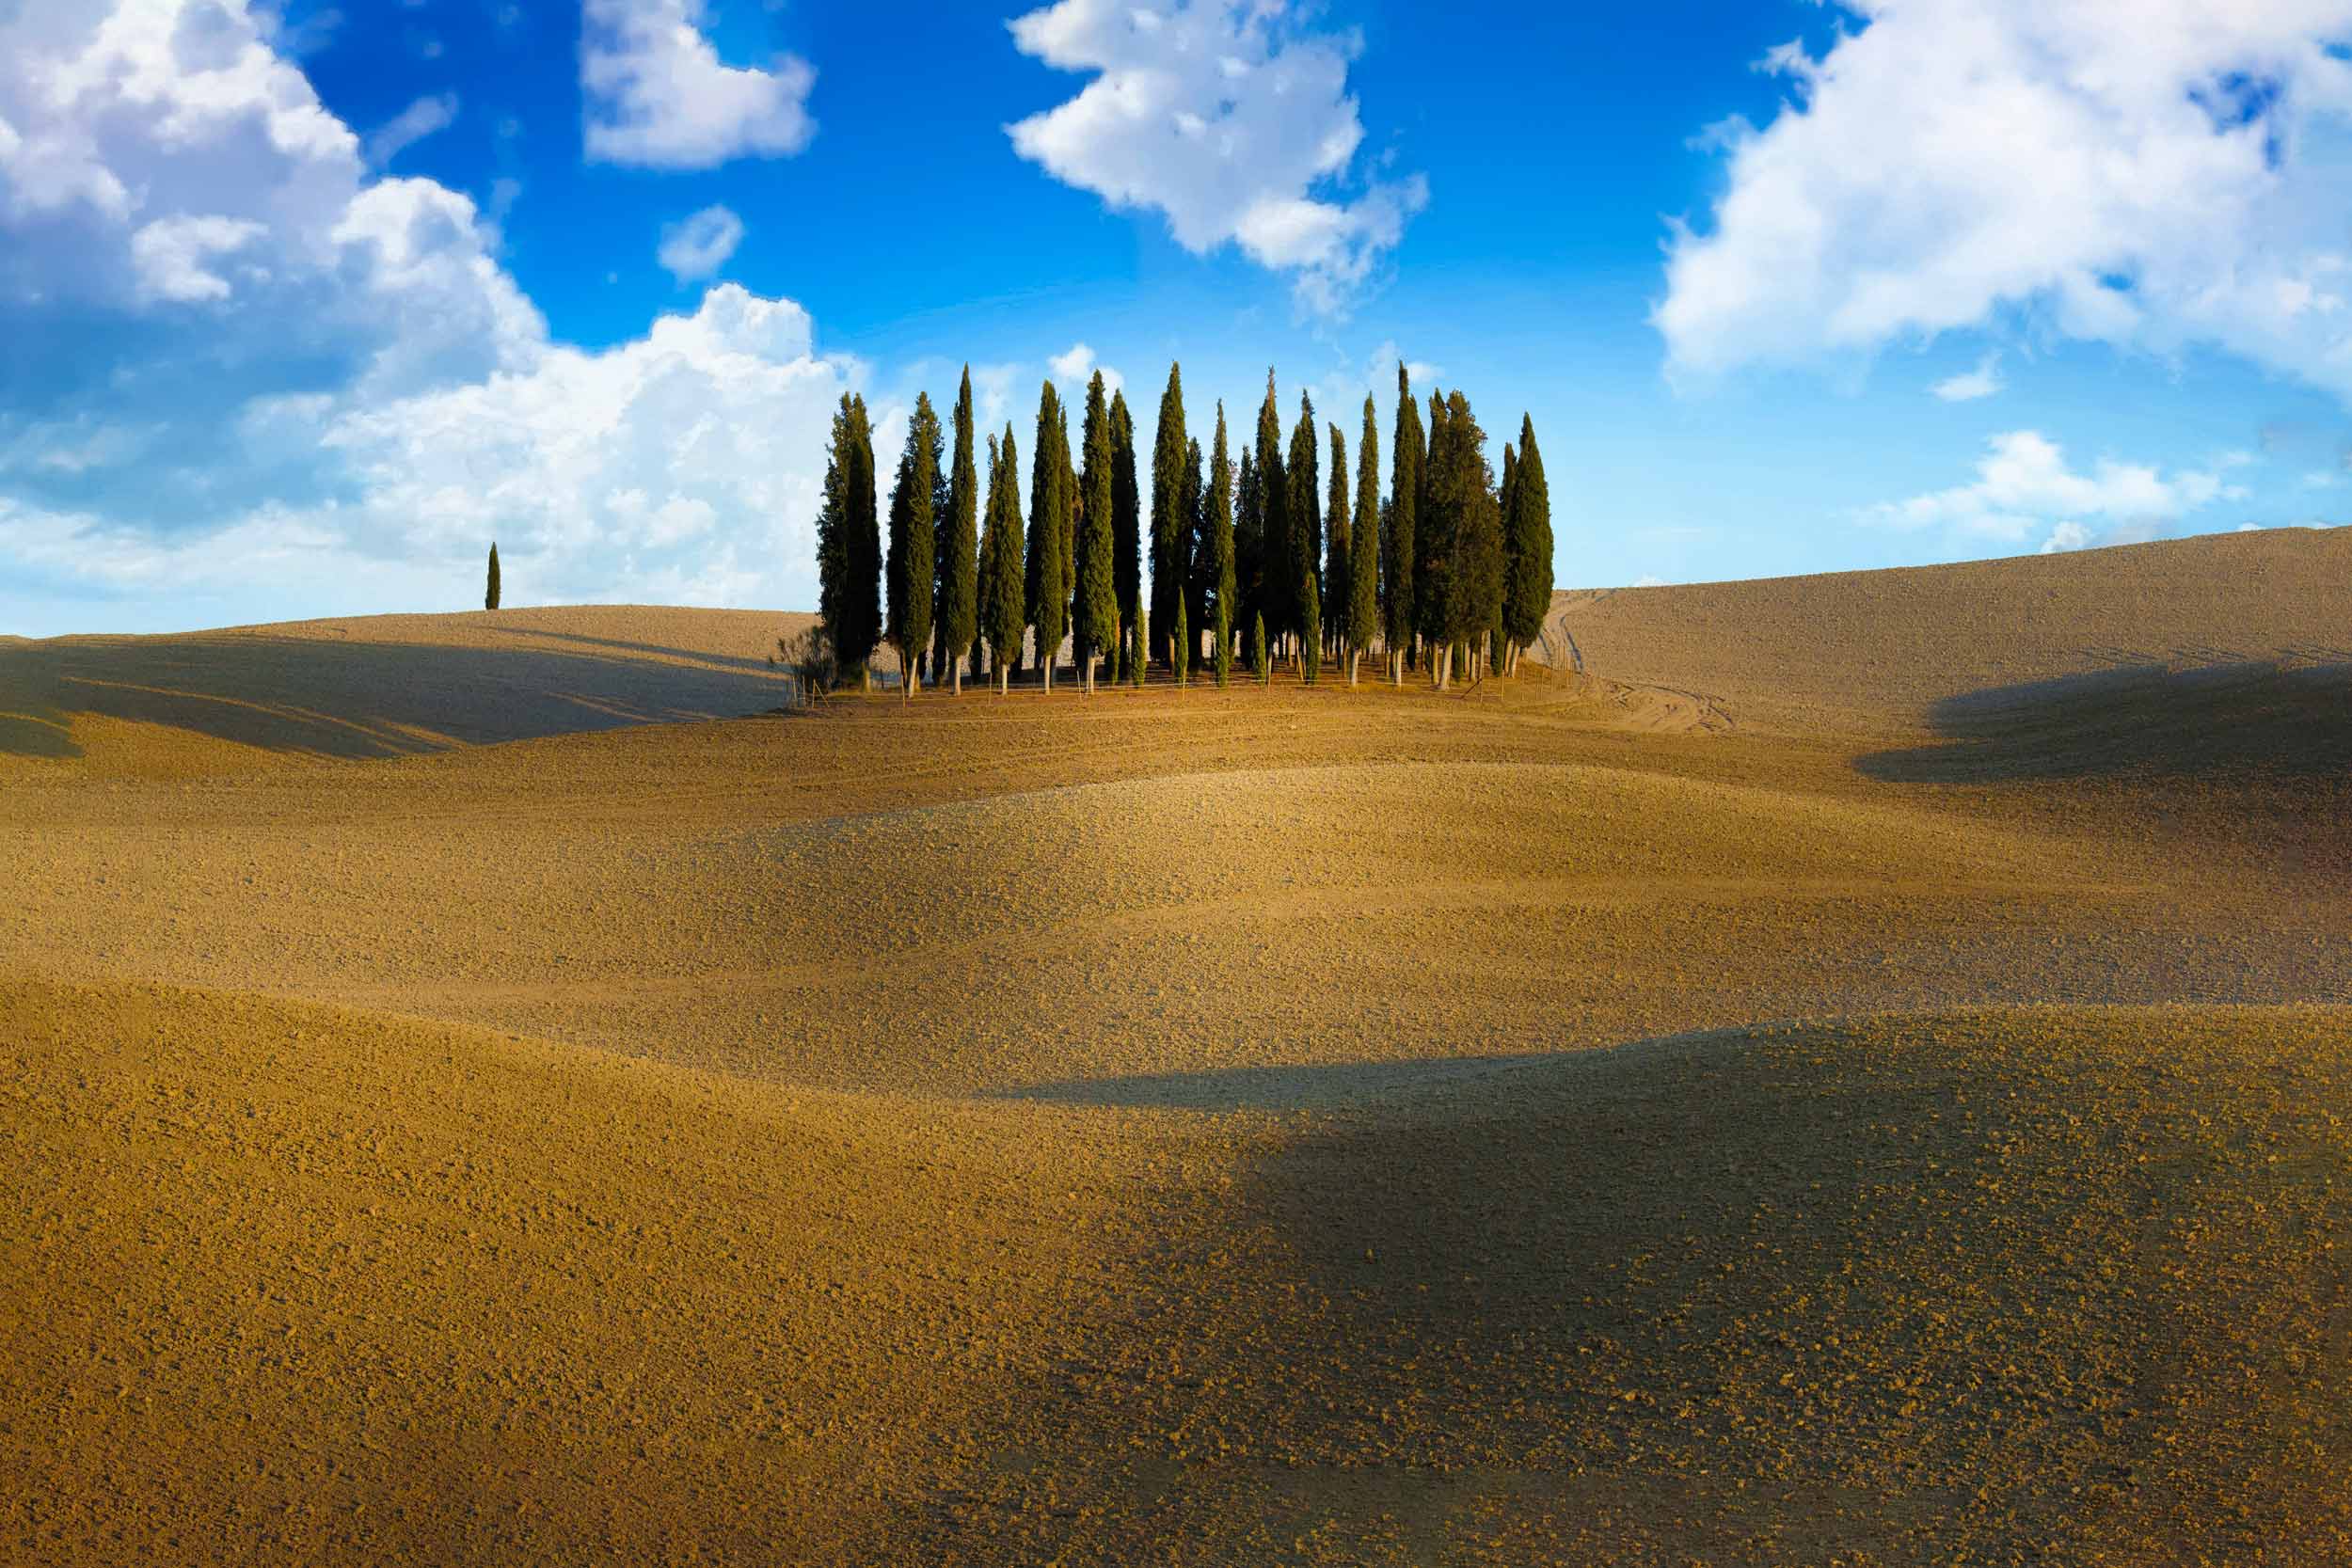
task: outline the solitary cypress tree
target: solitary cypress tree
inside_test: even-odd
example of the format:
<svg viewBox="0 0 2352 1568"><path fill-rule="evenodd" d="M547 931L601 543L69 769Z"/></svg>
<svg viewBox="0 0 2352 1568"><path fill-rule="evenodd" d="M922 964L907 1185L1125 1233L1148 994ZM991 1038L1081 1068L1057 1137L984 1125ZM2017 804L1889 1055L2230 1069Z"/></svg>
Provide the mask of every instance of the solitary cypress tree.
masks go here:
<svg viewBox="0 0 2352 1568"><path fill-rule="evenodd" d="M1174 626L1171 599L1183 591L1187 574L1184 536L1189 521L1181 503L1186 436L1180 368L1172 363L1159 408L1152 467L1151 624L1156 627ZM1164 649L1154 648L1154 657L1168 657Z"/></svg>
<svg viewBox="0 0 2352 1568"><path fill-rule="evenodd" d="M1306 634L1307 580L1320 576L1321 508L1318 473L1318 436L1311 402L1302 390L1299 419L1293 431L1288 459L1289 577L1293 631L1303 641Z"/></svg>
<svg viewBox="0 0 2352 1568"><path fill-rule="evenodd" d="M1209 483L1204 502L1203 532L1209 562L1210 602L1213 606L1216 635L1215 664L1218 687L1224 688L1230 675L1236 592L1235 546L1232 514L1232 480L1224 411L1219 400Z"/></svg>
<svg viewBox="0 0 2352 1568"><path fill-rule="evenodd" d="M1114 557L1114 435L1104 380L1099 370L1090 380L1083 435L1085 462L1078 523L1075 598L1073 609L1073 653L1089 694L1094 687L1094 659L1110 646L1118 623Z"/></svg>
<svg viewBox="0 0 2352 1568"><path fill-rule="evenodd" d="M1187 683L1191 650L1184 597L1181 594L1176 597L1174 635L1170 641L1172 673L1174 683L1180 689Z"/></svg>
<svg viewBox="0 0 2352 1568"><path fill-rule="evenodd" d="M1135 624L1141 609L1140 547L1140 500L1133 420L1121 390L1113 392L1110 408L1112 445L1112 493L1111 518L1113 576L1117 608L1114 619L1115 628ZM1120 659L1114 659L1112 676L1115 684L1120 675ZM1115 648L1125 645L1123 632L1112 641Z"/></svg>
<svg viewBox="0 0 2352 1568"><path fill-rule="evenodd" d="M1503 624L1507 657L1514 673L1521 652L1541 635L1553 590L1553 539L1548 486L1531 417L1523 416L1515 483L1504 517L1505 577Z"/></svg>
<svg viewBox="0 0 2352 1568"><path fill-rule="evenodd" d="M1042 668L1045 690L1051 691L1053 670L1067 626L1069 571L1061 551L1070 534L1069 514L1074 498L1068 478L1067 426L1056 388L1048 379L1041 391L1033 460L1029 527L1024 587L1029 621L1036 630L1036 650Z"/></svg>
<svg viewBox="0 0 2352 1568"><path fill-rule="evenodd" d="M930 622L936 587L932 553L935 545L937 455L940 446L939 421L926 393L921 393L908 429L891 501L888 555L887 639L900 657L903 697L908 701L919 683L917 660L930 643Z"/></svg>
<svg viewBox="0 0 2352 1568"><path fill-rule="evenodd" d="M1391 502L1384 515L1385 530L1382 544L1383 627L1394 683L1402 684L1405 660L1416 628L1414 569L1418 562L1416 538L1417 506L1424 438L1406 368L1400 361Z"/></svg>
<svg viewBox="0 0 2352 1568"><path fill-rule="evenodd" d="M485 610L495 610L500 608L501 589L500 562L497 546L494 540L489 548L485 605Z"/></svg>
<svg viewBox="0 0 2352 1568"><path fill-rule="evenodd" d="M1251 647L1252 669L1263 684L1270 681L1270 667L1267 657L1265 622L1263 613L1254 616Z"/></svg>
<svg viewBox="0 0 2352 1568"><path fill-rule="evenodd" d="M1349 647L1348 617L1352 601L1352 520L1350 515L1349 484L1343 438L1337 424L1329 424L1328 431L1330 464L1326 517L1327 556L1323 581L1330 598L1329 639L1337 656L1347 657L1352 681L1353 658Z"/></svg>
<svg viewBox="0 0 2352 1568"><path fill-rule="evenodd" d="M1017 459L1012 429L1009 423L1000 444L992 436L989 519L982 545L988 594L982 612L991 649L991 665L1001 695L1009 691L1009 673L1018 657L1026 621Z"/></svg>
<svg viewBox="0 0 2352 1568"><path fill-rule="evenodd" d="M1383 537L1378 497L1378 441L1374 403L1369 394L1365 403L1359 450L1355 510L1351 539L1346 634L1350 647L1348 673L1350 686L1357 684L1359 659L1380 632L1377 596L1380 550Z"/></svg>
<svg viewBox="0 0 2352 1568"><path fill-rule="evenodd" d="M968 366L964 370L953 417L954 441L953 466L947 478L946 511L939 521L938 601L935 610L938 641L934 663L934 680L944 669L957 694L961 694L963 654L974 645L979 627L977 568L977 516L979 502L976 467L974 409Z"/></svg>
<svg viewBox="0 0 2352 1568"><path fill-rule="evenodd" d="M1260 411L1257 437L1256 468L1261 545L1256 605L1276 638L1292 628L1296 582L1293 554L1289 496L1274 377L1270 368L1265 400Z"/></svg>

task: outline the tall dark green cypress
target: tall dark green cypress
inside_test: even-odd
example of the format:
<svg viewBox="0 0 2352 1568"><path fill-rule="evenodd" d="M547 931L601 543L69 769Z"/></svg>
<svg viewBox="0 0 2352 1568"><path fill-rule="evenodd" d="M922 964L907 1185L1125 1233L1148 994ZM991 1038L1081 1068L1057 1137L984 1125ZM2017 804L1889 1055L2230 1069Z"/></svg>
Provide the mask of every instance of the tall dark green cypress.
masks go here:
<svg viewBox="0 0 2352 1568"><path fill-rule="evenodd" d="M903 695L910 700L919 682L918 658L930 646L936 583L933 566L940 437L939 421L926 393L920 393L903 446L891 501L888 550L886 638L900 658Z"/></svg>
<svg viewBox="0 0 2352 1568"><path fill-rule="evenodd" d="M1232 518L1232 474L1228 453L1228 435L1221 399L1218 407L1202 530L1209 560L1209 577L1216 641L1215 658L1217 685L1224 687L1230 674L1236 598L1235 538Z"/></svg>
<svg viewBox="0 0 2352 1568"><path fill-rule="evenodd" d="M1349 638L1348 617L1351 604L1352 534L1349 481L1343 433L1335 423L1327 425L1330 463L1325 524L1327 554L1323 580L1329 598L1328 633L1327 640L1341 657L1346 656Z"/></svg>
<svg viewBox="0 0 2352 1568"><path fill-rule="evenodd" d="M1114 436L1104 379L1098 370L1089 383L1084 423L1083 445L1085 467L1081 479L1081 500L1077 521L1076 582L1073 611L1073 654L1089 692L1094 688L1094 659L1109 648L1118 626L1114 552Z"/></svg>
<svg viewBox="0 0 2352 1568"><path fill-rule="evenodd" d="M1506 660L1503 622L1508 602L1511 573L1510 525L1518 480L1517 456L1514 447L1507 441L1503 448L1503 471L1498 497L1498 535L1502 564L1498 581L1493 618L1486 646L1491 673L1502 673Z"/></svg>
<svg viewBox="0 0 2352 1568"><path fill-rule="evenodd" d="M1174 597L1185 605L1185 626L1194 642L1188 657L1196 657L1200 630L1207 623L1203 613L1206 584L1203 565L1199 559L1205 500L1201 449L1198 440L1186 435L1185 454L1178 501L1180 523L1176 544L1176 577ZM1164 644L1173 653L1173 633L1156 633ZM1159 626L1154 612L1153 627Z"/></svg>
<svg viewBox="0 0 2352 1568"><path fill-rule="evenodd" d="M1265 399L1260 412L1257 436L1256 467L1261 546L1257 585L1257 608L1263 615L1271 634L1278 638L1292 627L1296 584L1291 533L1289 497L1274 375L1270 368Z"/></svg>
<svg viewBox="0 0 2352 1568"><path fill-rule="evenodd" d="M1184 596L1179 594L1175 600L1176 624L1169 643L1171 657L1171 673L1175 685L1181 688L1187 683L1191 653L1189 626Z"/></svg>
<svg viewBox="0 0 2352 1568"><path fill-rule="evenodd" d="M877 493L877 469L872 447L870 420L862 394L850 399L850 453L844 470L847 504L848 591L847 643L836 647L846 669L855 668L864 686L871 686L869 663L884 631L881 587L882 546Z"/></svg>
<svg viewBox="0 0 2352 1568"><path fill-rule="evenodd" d="M1349 685L1356 685L1361 656L1380 635L1378 598L1380 558L1385 533L1380 513L1378 486L1378 439L1374 401L1368 393L1365 403L1358 462L1356 503L1351 540L1346 635L1350 644Z"/></svg>
<svg viewBox="0 0 2352 1568"><path fill-rule="evenodd" d="M1322 623L1319 590L1314 573L1309 572L1301 578L1299 622L1299 664L1302 682L1311 686L1317 681L1322 649Z"/></svg>
<svg viewBox="0 0 2352 1568"><path fill-rule="evenodd" d="M1383 514L1382 580L1384 631L1393 681L1400 682L1416 626L1417 505L1425 439L1406 368L1400 362L1390 505Z"/></svg>
<svg viewBox="0 0 2352 1568"><path fill-rule="evenodd" d="M951 680L956 694L961 695L963 657L979 634L977 562L979 497L976 466L976 434L969 368L965 366L953 416L954 451L947 482L946 513L939 521L938 557L935 565L938 593L934 610L937 639L932 678Z"/></svg>
<svg viewBox="0 0 2352 1568"><path fill-rule="evenodd" d="M1302 390L1299 418L1292 433L1287 467L1288 525L1290 545L1289 572L1293 629L1303 641L1306 634L1307 583L1320 573L1321 503L1319 492L1319 438L1311 402Z"/></svg>
<svg viewBox="0 0 2352 1568"><path fill-rule="evenodd" d="M1184 591L1188 571L1185 532L1190 523L1182 505L1183 470L1185 461L1186 431L1179 364L1172 363L1158 411L1152 468L1150 624L1160 645L1152 650L1153 657L1169 658L1173 599Z"/></svg>
<svg viewBox="0 0 2352 1568"><path fill-rule="evenodd" d="M1547 481L1530 416L1523 416L1515 483L1503 520L1505 568L1503 624L1507 657L1514 672L1521 651L1539 638L1549 612L1553 588L1553 535Z"/></svg>
<svg viewBox="0 0 2352 1568"><path fill-rule="evenodd" d="M1060 643L1067 630L1069 568L1062 551L1071 534L1070 514L1074 497L1068 474L1067 424L1056 388L1047 380L1041 391L1033 460L1029 525L1024 589L1029 621L1036 632L1036 653L1041 666L1045 689L1049 691Z"/></svg>
<svg viewBox="0 0 2352 1568"><path fill-rule="evenodd" d="M848 594L847 494L841 463L847 445L847 398L834 415L818 514L815 524L818 582L818 631L838 657L839 637Z"/></svg>
<svg viewBox="0 0 2352 1568"><path fill-rule="evenodd" d="M1446 461L1440 469L1433 451L1431 496L1448 554L1441 585L1439 634L1448 646L1486 640L1499 621L1502 602L1502 551L1500 510L1493 491L1493 477L1484 454L1485 436L1474 420L1467 398L1458 389L1447 399Z"/></svg>
<svg viewBox="0 0 2352 1568"><path fill-rule="evenodd" d="M1454 430L1444 404L1433 397L1427 446L1421 464L1416 502L1415 631L1427 641L1433 676L1442 688L1452 673L1449 664L1450 643L1454 635L1448 613L1452 604L1447 579L1453 562L1452 533L1459 508L1454 507Z"/></svg>
<svg viewBox="0 0 2352 1568"><path fill-rule="evenodd" d="M982 607L982 618L990 643L991 665L1001 694L1009 689L1009 673L1017 662L1027 617L1025 591L1021 507L1018 491L1018 462L1012 428L1009 423L1000 444L992 436L990 494L987 528L982 544L987 597Z"/></svg>
<svg viewBox="0 0 2352 1568"><path fill-rule="evenodd" d="M1266 644L1266 632L1264 617L1262 613L1254 615L1250 651L1253 672L1263 683L1270 681L1270 664Z"/></svg>
<svg viewBox="0 0 2352 1568"><path fill-rule="evenodd" d="M1133 420L1121 389L1113 393L1110 409L1112 446L1112 494L1111 515L1113 577L1116 600L1114 650L1124 645L1127 628L1136 624L1142 608L1140 568L1140 500ZM1120 677L1120 659L1115 657L1110 675L1115 685Z"/></svg>
<svg viewBox="0 0 2352 1568"><path fill-rule="evenodd" d="M489 546L485 603L485 610L496 610L501 607L501 568L497 546L494 540Z"/></svg>
<svg viewBox="0 0 2352 1568"><path fill-rule="evenodd" d="M1234 547L1236 591L1232 620L1237 636L1245 631L1250 619L1261 614L1263 607L1263 491L1255 469L1252 447L1247 441L1241 447L1237 485L1235 494Z"/></svg>

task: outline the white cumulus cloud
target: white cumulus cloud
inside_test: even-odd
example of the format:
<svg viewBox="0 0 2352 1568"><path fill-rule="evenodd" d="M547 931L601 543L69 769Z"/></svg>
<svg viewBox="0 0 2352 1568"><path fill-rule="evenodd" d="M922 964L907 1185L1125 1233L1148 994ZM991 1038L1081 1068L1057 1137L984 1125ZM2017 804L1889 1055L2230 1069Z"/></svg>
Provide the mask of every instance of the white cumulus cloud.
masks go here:
<svg viewBox="0 0 2352 1568"><path fill-rule="evenodd" d="M2219 499L2240 499L2245 492L2226 482L2225 471L2248 460L2233 453L2209 469L2164 473L2154 467L2101 458L2088 472L2071 467L2060 446L2038 431L2019 430L1992 437L1970 483L1868 508L1863 520L1909 531L1937 530L1957 548L2022 543L2047 530L2043 548L2079 548L2104 536L2106 543L2153 535L2153 531Z"/></svg>
<svg viewBox="0 0 2352 1568"><path fill-rule="evenodd" d="M1341 310L1400 241L1407 221L1426 204L1427 187L1421 176L1349 182L1364 131L1346 76L1359 44L1352 34L1314 31L1301 20L1308 8L1279 0L1182 0L1158 8L1115 0L1061 0L1010 23L1017 48L1057 69L1094 75L1073 99L1008 127L1016 150L1065 182L1099 195L1116 208L1158 210L1180 245L1200 255L1232 242L1259 264L1292 275L1300 302L1326 314Z"/></svg>
<svg viewBox="0 0 2352 1568"><path fill-rule="evenodd" d="M657 254L660 264L682 284L713 277L733 255L744 237L744 227L739 215L723 205L712 205L663 229Z"/></svg>
<svg viewBox="0 0 2352 1568"><path fill-rule="evenodd" d="M702 29L705 0L584 0L580 75L585 100L584 149L592 161L670 169L704 169L739 158L783 156L802 151L817 128L806 104L816 78L812 65L796 55L783 55L766 70L726 66Z"/></svg>
<svg viewBox="0 0 2352 1568"><path fill-rule="evenodd" d="M1083 341L1062 354L1049 356L1047 363L1052 378L1061 387L1064 400L1073 407L1081 407L1092 375L1099 369L1104 378L1106 397L1123 390L1123 375L1107 366L1100 366L1094 350Z"/></svg>
<svg viewBox="0 0 2352 1568"><path fill-rule="evenodd" d="M1857 24L1817 59L1794 44L1772 51L1762 66L1788 78L1792 97L1763 129L1731 121L1708 137L1728 150L1727 188L1701 230L1677 230L1655 318L1675 377L1702 379L1749 364L1867 353L1891 341L1918 340L2015 313L2060 335L2164 352L2208 343L2352 398L2352 245L2339 218L2352 194L2352 66L2336 44L2352 33L2352 0L1833 0Z"/></svg>
<svg viewBox="0 0 2352 1568"><path fill-rule="evenodd" d="M0 631L140 629L394 608L463 608L475 601L480 553L495 535L517 602L589 600L812 604L813 526L831 409L866 373L855 361L819 355L803 309L723 284L635 339L593 353L559 342L497 257L496 236L469 198L429 180L372 175L353 131L325 110L267 19L242 0L117 0L81 9L0 10L0 341L11 345L10 390L0 390Z"/></svg>

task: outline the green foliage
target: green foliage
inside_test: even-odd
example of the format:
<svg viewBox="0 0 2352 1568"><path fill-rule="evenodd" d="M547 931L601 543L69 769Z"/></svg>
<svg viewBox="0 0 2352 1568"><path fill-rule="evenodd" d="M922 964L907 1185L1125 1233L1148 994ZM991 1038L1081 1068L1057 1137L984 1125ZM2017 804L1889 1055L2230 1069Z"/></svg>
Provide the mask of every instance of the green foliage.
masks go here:
<svg viewBox="0 0 2352 1568"><path fill-rule="evenodd" d="M1524 415L1515 478L1503 513L1504 576L1502 630L1511 649L1524 648L1540 636L1553 591L1553 535L1547 481L1531 418Z"/></svg>
<svg viewBox="0 0 2352 1568"><path fill-rule="evenodd" d="M919 393L915 410L909 423L891 501L887 567L887 640L899 655L904 688L910 695L917 680L916 658L930 646L935 589L933 553L936 538L937 459L941 447L940 423L926 393Z"/></svg>
<svg viewBox="0 0 2352 1568"><path fill-rule="evenodd" d="M820 615L843 674L861 674L883 631L880 591L881 546L870 426L862 396L844 394L834 420L824 497L818 518Z"/></svg>
<svg viewBox="0 0 2352 1568"><path fill-rule="evenodd" d="M1262 683L1270 681L1270 664L1267 657L1265 623L1263 613L1254 617L1250 650L1252 669Z"/></svg>
<svg viewBox="0 0 2352 1568"><path fill-rule="evenodd" d="M1359 653L1369 649L1380 633L1377 593L1382 534L1378 487L1378 440L1374 402L1368 394L1364 406L1348 571L1348 600L1343 624L1346 640Z"/></svg>
<svg viewBox="0 0 2352 1568"><path fill-rule="evenodd" d="M494 540L489 548L485 604L485 610L495 610L500 608L501 593L501 568L497 546Z"/></svg>
<svg viewBox="0 0 2352 1568"><path fill-rule="evenodd" d="M1301 592L1299 643L1300 673L1304 684L1311 685L1316 682L1320 666L1322 627L1319 592L1311 571L1302 579Z"/></svg>
<svg viewBox="0 0 2352 1568"><path fill-rule="evenodd" d="M1491 471L1484 455L1485 436L1475 422L1466 397L1457 389L1446 404L1448 427L1442 467L1433 446L1430 492L1437 533L1447 548L1439 604L1441 635L1446 641L1465 642L1483 638L1501 621L1502 562L1500 510L1493 491Z"/></svg>
<svg viewBox="0 0 2352 1568"><path fill-rule="evenodd" d="M1326 517L1326 557L1323 582L1330 602L1331 640L1336 646L1348 641L1348 611L1351 601L1352 541L1349 483L1343 436L1337 424L1327 425L1330 463Z"/></svg>
<svg viewBox="0 0 2352 1568"><path fill-rule="evenodd" d="M1232 613L1237 628L1263 609L1263 489L1256 473L1252 448L1246 444L1242 447L1235 498L1234 549L1236 594Z"/></svg>
<svg viewBox="0 0 2352 1568"><path fill-rule="evenodd" d="M1302 390L1299 418L1293 431L1288 456L1289 601L1291 618L1287 629L1305 637L1308 583L1319 577L1322 525L1318 478L1318 436L1311 402Z"/></svg>
<svg viewBox="0 0 2352 1568"><path fill-rule="evenodd" d="M1057 390L1049 379L1041 390L1033 459L1028 537L1024 587L1029 623L1037 632L1037 657L1049 673L1066 631L1071 573L1064 552L1071 535L1071 515L1076 491L1070 469L1067 422Z"/></svg>
<svg viewBox="0 0 2352 1568"><path fill-rule="evenodd" d="M1406 367L1400 362L1391 500L1383 517L1382 578L1384 631L1391 650L1407 648L1417 626L1415 571L1418 561L1416 532L1424 436Z"/></svg>
<svg viewBox="0 0 2352 1568"><path fill-rule="evenodd" d="M1103 378L1099 370L1091 379L1088 394L1083 435L1085 462L1077 520L1076 588L1073 610L1073 653L1080 672L1088 671L1092 657L1107 652L1117 626L1118 610L1113 558L1113 428Z"/></svg>
<svg viewBox="0 0 2352 1568"><path fill-rule="evenodd" d="M955 668L955 661L975 646L980 629L977 557L979 499L976 464L976 433L969 369L965 367L953 417L955 456L947 481L946 512L939 521L936 620L938 645L934 680Z"/></svg>
<svg viewBox="0 0 2352 1568"><path fill-rule="evenodd" d="M1138 605L1136 617L1124 633L1128 653L1126 663L1127 676L1131 684L1139 690L1144 684L1149 646L1150 613L1147 608ZM1182 598L1179 594L1180 610Z"/></svg>
<svg viewBox="0 0 2352 1568"><path fill-rule="evenodd" d="M990 643L992 670L1001 689L1008 684L1010 669L1017 663L1027 615L1025 595L1021 508L1018 493L1018 462L1012 429L1009 423L1001 442L991 436L988 515L982 545L987 597L983 607L984 628Z"/></svg>
<svg viewBox="0 0 2352 1568"><path fill-rule="evenodd" d="M1133 420L1122 391L1113 393L1110 408L1112 445L1112 489L1111 520L1113 578L1118 619L1121 625L1135 621L1140 603L1139 530L1140 526L1139 499Z"/></svg>
<svg viewBox="0 0 2352 1568"><path fill-rule="evenodd" d="M1182 687L1186 684L1192 652L1189 626L1184 596L1177 596L1173 635L1170 641L1172 672L1176 685Z"/></svg>
<svg viewBox="0 0 2352 1568"><path fill-rule="evenodd" d="M1259 416L1256 454L1257 499L1260 546L1254 579L1254 607L1277 635L1291 627L1296 579L1294 569L1288 487L1273 372L1269 370L1266 396Z"/></svg>
<svg viewBox="0 0 2352 1568"><path fill-rule="evenodd" d="M1196 524L1184 503L1187 440L1180 367L1172 363L1158 411L1152 470L1150 624L1157 627L1173 626L1171 599L1180 594L1190 566L1186 534Z"/></svg>
<svg viewBox="0 0 2352 1568"><path fill-rule="evenodd" d="M1176 578L1171 586L1173 596L1185 599L1188 621L1196 627L1205 624L1206 598L1213 589L1205 537L1207 499L1203 472L1203 455L1199 440L1187 437L1178 504L1183 518L1177 542ZM1152 624L1156 627L1165 625L1155 608ZM1162 632L1161 641L1166 644L1168 636Z"/></svg>
<svg viewBox="0 0 2352 1568"><path fill-rule="evenodd" d="M1235 533L1232 513L1233 480L1227 449L1228 439L1223 406L1219 400L1208 491L1205 499L1202 530L1209 558L1207 604L1213 607L1213 621L1216 633L1216 665L1217 684L1223 688L1230 674L1232 635L1236 609Z"/></svg>

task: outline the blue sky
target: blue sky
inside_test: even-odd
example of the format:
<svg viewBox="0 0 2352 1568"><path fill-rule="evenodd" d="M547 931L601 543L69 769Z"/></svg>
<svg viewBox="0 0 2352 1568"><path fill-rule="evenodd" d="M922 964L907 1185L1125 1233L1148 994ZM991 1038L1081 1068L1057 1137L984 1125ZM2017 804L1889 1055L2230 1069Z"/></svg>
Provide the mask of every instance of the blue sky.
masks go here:
<svg viewBox="0 0 2352 1568"><path fill-rule="evenodd" d="M804 607L827 407L860 388L894 444L917 389L945 401L968 360L988 414L1027 441L1040 379L1115 372L1148 425L1172 358L1204 442L1217 396L1244 422L1275 365L1288 420L1303 387L1353 440L1370 388L1386 435L1397 360L1470 394L1495 448L1533 415L1551 482L1562 586L1674 581L1902 564L2343 517L2352 370L2352 0L2222 7L2187 0L1801 0L1626 8L1066 0L1049 7L832 8L799 0L22 0L0 14L0 632L145 630L475 603L480 552L499 539L510 604L605 599Z"/></svg>

